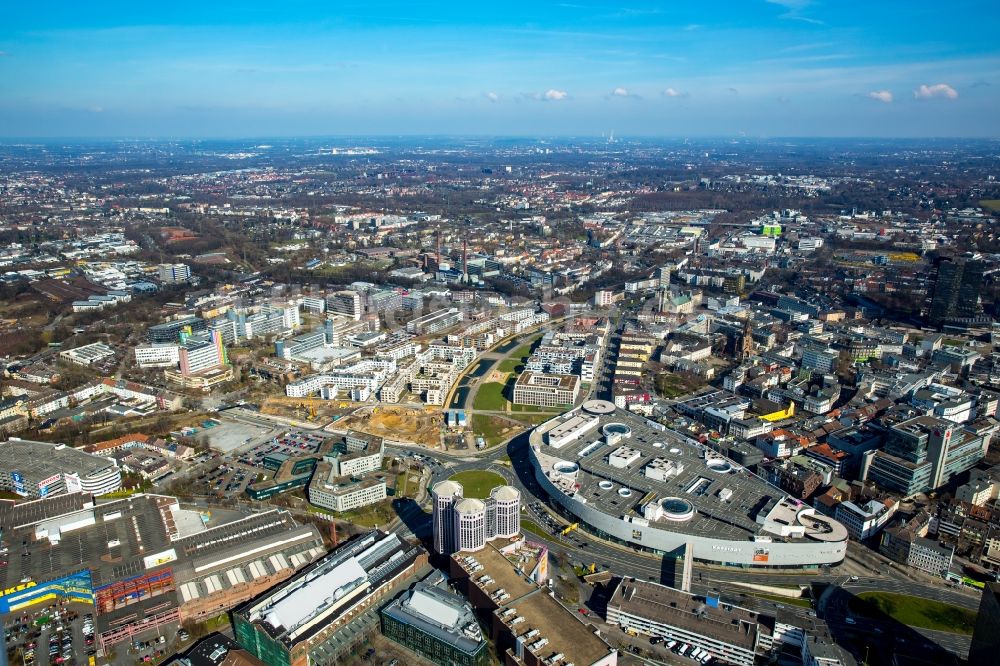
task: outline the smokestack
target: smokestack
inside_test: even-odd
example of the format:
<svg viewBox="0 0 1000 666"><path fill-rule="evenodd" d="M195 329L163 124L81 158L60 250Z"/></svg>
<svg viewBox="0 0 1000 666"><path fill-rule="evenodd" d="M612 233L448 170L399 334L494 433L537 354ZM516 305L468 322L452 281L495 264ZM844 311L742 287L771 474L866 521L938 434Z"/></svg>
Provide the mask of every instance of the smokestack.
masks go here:
<svg viewBox="0 0 1000 666"><path fill-rule="evenodd" d="M469 280L467 260L467 240L463 238L463 281L467 284Z"/></svg>
<svg viewBox="0 0 1000 666"><path fill-rule="evenodd" d="M436 232L436 270L440 270L441 260L441 233L439 227Z"/></svg>

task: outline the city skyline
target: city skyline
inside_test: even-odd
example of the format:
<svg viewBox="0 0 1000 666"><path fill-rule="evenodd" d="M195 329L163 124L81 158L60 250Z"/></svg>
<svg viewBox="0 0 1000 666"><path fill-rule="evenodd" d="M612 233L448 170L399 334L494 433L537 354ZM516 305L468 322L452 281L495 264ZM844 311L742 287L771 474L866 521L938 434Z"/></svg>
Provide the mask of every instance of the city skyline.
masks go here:
<svg viewBox="0 0 1000 666"><path fill-rule="evenodd" d="M94 9L59 3L43 15L33 6L11 6L0 31L0 137L215 137L325 135L570 135L667 136L996 137L1000 57L987 20L996 10L983 1L956 2L945 12L931 2L835 3L806 0L756 0L718 3L710 9L638 2L622 8L587 2L513 3L501 9L444 3L415 7L402 3L329 7L309 2L280 8L262 4L181 6L168 16L158 8L109 3Z"/></svg>

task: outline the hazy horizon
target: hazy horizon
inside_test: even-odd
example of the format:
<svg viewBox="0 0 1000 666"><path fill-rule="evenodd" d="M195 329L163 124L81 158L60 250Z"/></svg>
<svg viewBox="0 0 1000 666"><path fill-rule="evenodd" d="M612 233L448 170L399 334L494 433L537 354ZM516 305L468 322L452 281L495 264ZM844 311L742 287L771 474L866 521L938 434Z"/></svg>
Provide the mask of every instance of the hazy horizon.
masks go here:
<svg viewBox="0 0 1000 666"><path fill-rule="evenodd" d="M721 1L706 7L637 1L627 7L579 0L555 3L513 1L502 7L443 2L423 5L393 1L377 4L173 3L169 9L115 1L93 6L62 2L8 7L0 33L0 136L8 138L228 138L330 136L599 136L603 134L641 138L992 138L1000 136L1000 50L993 30L1000 11L995 4L974 0L955 0L945 10L936 2L796 0Z"/></svg>

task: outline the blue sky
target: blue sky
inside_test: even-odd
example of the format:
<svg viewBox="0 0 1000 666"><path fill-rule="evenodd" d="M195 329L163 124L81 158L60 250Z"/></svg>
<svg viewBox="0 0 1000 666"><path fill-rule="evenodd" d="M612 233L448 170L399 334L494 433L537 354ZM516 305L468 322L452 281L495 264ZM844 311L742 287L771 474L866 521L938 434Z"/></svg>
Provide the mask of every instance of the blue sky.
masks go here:
<svg viewBox="0 0 1000 666"><path fill-rule="evenodd" d="M327 2L132 2L9 2L0 21L0 137L93 136L172 137L391 134L596 135L613 130L620 136L1000 136L1000 4L993 1L801 0L676 1L615 3L575 0L564 2Z"/></svg>

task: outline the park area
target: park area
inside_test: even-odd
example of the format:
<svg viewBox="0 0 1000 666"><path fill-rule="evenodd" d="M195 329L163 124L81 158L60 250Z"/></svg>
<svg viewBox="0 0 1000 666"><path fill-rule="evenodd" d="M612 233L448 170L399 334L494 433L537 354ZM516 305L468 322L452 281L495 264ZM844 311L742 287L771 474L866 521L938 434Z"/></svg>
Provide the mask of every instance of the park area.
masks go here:
<svg viewBox="0 0 1000 666"><path fill-rule="evenodd" d="M656 376L655 381L655 386L658 393L665 398L670 399L691 393L704 386L705 382L701 379L693 375L680 374L676 373L663 373Z"/></svg>
<svg viewBox="0 0 1000 666"><path fill-rule="evenodd" d="M971 635L975 624L976 612L941 602L907 595L881 592L864 592L852 599L849 604L850 611L858 616L874 619L891 619L908 626L940 631Z"/></svg>
<svg viewBox="0 0 1000 666"><path fill-rule="evenodd" d="M504 478L498 474L492 472L480 470L470 470L457 473L449 479L459 483L463 486L464 493L464 497L480 499L486 498L491 490L496 487L507 484Z"/></svg>
<svg viewBox="0 0 1000 666"><path fill-rule="evenodd" d="M492 411L504 411L508 405L508 401L504 395L504 384L497 382L487 382L480 386L475 398L473 406L475 410Z"/></svg>
<svg viewBox="0 0 1000 666"><path fill-rule="evenodd" d="M509 356L498 364L497 369L500 373L515 374L520 374L524 369L524 367L536 344L541 338L541 336L536 336L526 343L513 350Z"/></svg>
<svg viewBox="0 0 1000 666"><path fill-rule="evenodd" d="M472 414L472 429L475 436L484 438L487 449L495 446L523 431L526 428L501 417L482 414Z"/></svg>

